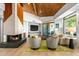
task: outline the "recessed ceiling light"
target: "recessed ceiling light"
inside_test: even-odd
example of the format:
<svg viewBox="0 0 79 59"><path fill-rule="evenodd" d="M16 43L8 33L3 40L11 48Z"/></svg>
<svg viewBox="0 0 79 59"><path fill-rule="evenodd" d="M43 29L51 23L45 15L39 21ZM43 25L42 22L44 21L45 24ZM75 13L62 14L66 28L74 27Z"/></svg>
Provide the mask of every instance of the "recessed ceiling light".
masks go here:
<svg viewBox="0 0 79 59"><path fill-rule="evenodd" d="M31 3L26 3L29 4Z"/></svg>
<svg viewBox="0 0 79 59"><path fill-rule="evenodd" d="M40 12L41 13L42 13L41 9Z"/></svg>

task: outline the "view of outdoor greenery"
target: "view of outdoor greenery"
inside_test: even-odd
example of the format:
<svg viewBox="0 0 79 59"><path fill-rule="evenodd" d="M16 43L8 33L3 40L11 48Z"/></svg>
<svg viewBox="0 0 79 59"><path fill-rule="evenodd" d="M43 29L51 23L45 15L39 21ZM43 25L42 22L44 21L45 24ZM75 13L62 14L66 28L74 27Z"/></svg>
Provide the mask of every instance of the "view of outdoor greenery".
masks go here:
<svg viewBox="0 0 79 59"><path fill-rule="evenodd" d="M66 33L71 32L76 32L76 16L72 16L68 18L63 18L65 19L64 22L64 26L65 28L64 29Z"/></svg>
<svg viewBox="0 0 79 59"><path fill-rule="evenodd" d="M69 27L74 27L76 24L76 16L72 16L72 17L66 19L65 22L66 26Z"/></svg>

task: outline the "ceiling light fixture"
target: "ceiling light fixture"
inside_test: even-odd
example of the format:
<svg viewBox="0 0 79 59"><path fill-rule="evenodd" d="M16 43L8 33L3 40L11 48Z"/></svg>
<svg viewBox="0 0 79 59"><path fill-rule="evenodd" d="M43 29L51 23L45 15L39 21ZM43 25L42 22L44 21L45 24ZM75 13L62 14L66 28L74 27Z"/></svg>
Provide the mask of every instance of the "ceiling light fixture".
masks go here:
<svg viewBox="0 0 79 59"><path fill-rule="evenodd" d="M29 4L31 3L26 3Z"/></svg>
<svg viewBox="0 0 79 59"><path fill-rule="evenodd" d="M40 12L41 13L42 13L41 9Z"/></svg>

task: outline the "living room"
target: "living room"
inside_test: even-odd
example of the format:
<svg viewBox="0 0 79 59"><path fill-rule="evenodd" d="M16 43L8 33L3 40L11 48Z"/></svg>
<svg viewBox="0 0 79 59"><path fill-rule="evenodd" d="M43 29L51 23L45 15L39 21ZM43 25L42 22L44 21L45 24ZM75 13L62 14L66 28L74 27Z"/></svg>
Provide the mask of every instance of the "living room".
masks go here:
<svg viewBox="0 0 79 59"><path fill-rule="evenodd" d="M57 53L59 53L56 55L59 55L60 53L64 53L65 51L67 52L63 55L68 55L67 54L69 50L69 55L71 55L71 51L75 51L76 53L75 52L76 55L78 50L79 48L79 26L78 28L79 24L79 20L78 19L79 13L78 9L79 11L79 4L75 3L44 3L46 4L42 3L6 3L4 4L2 4L2 8L3 6L2 10L0 7L1 12L0 10L1 15L2 13L2 17L0 17L1 20L2 18L2 21L0 21L0 24L1 28L0 26L1 31L0 29L1 34L0 35L1 38L0 43L1 41L0 46L1 51L4 50L5 50L6 53L2 53L3 55L7 55L6 52L7 54L9 50L14 51L11 53L14 53L13 55L17 55L22 52L22 55L33 55L32 53L32 52L39 52L40 50L40 54L39 54L35 53L34 55L41 55L41 54L44 55L48 54L49 55L53 55L54 51ZM8 55L12 55L13 54L9 53ZM14 52L17 51L16 54ZM26 49L26 51L23 50ZM42 52L45 51L45 53ZM52 51L51 52L51 53L48 52ZM72 55L74 55L74 53L73 53ZM56 52L59 51L61 52ZM3 7L4 6L5 5L5 7ZM4 25L1 25L2 24ZM6 48L8 49L5 49ZM13 49L10 49L11 48ZM61 54L62 55L64 54Z"/></svg>

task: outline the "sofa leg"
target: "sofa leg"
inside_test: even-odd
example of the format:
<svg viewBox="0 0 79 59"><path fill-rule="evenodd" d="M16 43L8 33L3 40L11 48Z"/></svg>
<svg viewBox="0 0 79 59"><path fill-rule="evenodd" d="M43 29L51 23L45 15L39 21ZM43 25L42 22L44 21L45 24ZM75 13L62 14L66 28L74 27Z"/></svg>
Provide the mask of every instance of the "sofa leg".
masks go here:
<svg viewBox="0 0 79 59"><path fill-rule="evenodd" d="M33 50L38 50L40 48L30 48Z"/></svg>
<svg viewBox="0 0 79 59"><path fill-rule="evenodd" d="M56 48L52 48L46 47L51 50L56 50Z"/></svg>

